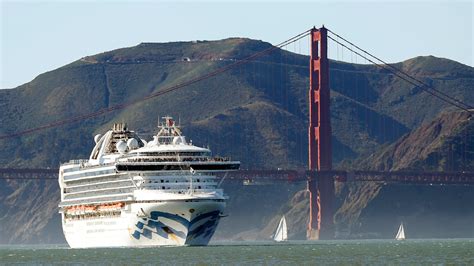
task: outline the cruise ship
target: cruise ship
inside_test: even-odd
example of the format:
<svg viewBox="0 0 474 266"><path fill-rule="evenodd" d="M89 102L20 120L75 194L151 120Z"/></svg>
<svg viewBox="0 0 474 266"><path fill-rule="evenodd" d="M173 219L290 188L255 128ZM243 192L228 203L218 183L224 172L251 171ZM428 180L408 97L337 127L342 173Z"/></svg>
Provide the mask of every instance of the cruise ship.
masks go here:
<svg viewBox="0 0 474 266"><path fill-rule="evenodd" d="M148 142L140 138L135 132L128 129L125 123L114 124L113 128L103 135L94 136L95 146L88 160L73 160L60 166L59 175L59 184L61 191L61 201L59 207L62 218L62 227L66 239L71 248L160 246L207 245L214 233L221 217L223 217L227 198L220 186L218 173L224 174L239 168L240 162L221 157L213 157L209 149L196 146L186 139L171 117L164 117L158 128L158 133Z"/></svg>

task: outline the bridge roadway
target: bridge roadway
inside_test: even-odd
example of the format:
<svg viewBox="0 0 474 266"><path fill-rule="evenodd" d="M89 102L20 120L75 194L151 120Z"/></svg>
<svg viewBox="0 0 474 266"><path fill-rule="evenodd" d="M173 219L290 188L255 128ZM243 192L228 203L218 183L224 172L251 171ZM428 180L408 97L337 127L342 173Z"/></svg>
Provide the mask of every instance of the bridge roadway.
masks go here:
<svg viewBox="0 0 474 266"><path fill-rule="evenodd" d="M474 172L434 172L412 171L346 171L342 170L320 171L298 170L240 170L227 173L225 179L230 180L242 181L248 184L261 182L268 183L277 181L296 182L307 181L317 177L322 178L326 177L331 178L338 182L366 182L370 181L375 182L400 183L413 184L432 184L455 185L474 185ZM58 169L50 168L0 168L0 179L34 179L57 180L58 176Z"/></svg>

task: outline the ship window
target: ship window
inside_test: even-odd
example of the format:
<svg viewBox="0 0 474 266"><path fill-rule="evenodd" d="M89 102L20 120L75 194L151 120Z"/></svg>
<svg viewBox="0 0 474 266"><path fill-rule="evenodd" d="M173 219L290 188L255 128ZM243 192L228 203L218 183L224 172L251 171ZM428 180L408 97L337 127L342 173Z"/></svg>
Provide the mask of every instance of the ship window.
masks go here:
<svg viewBox="0 0 474 266"><path fill-rule="evenodd" d="M165 189L165 186L162 186L162 189Z"/></svg>

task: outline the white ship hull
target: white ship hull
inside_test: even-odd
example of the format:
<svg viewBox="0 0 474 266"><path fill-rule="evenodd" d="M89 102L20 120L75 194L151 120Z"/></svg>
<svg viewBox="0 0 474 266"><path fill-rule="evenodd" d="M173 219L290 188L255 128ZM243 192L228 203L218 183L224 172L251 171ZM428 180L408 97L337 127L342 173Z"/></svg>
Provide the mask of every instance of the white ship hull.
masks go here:
<svg viewBox="0 0 474 266"><path fill-rule="evenodd" d="M80 220L62 218L63 230L67 241L71 248L112 247L131 247L160 246L207 245L215 231L225 206L225 202L205 200L191 200L183 201L174 201L147 203L134 203L126 205L120 216L84 219Z"/></svg>
<svg viewBox="0 0 474 266"><path fill-rule="evenodd" d="M209 149L195 146L187 142L181 131L170 117L165 117L165 122L159 127L159 131L149 143L140 138L135 132L128 130L124 123L114 124L112 130L107 131L103 136L99 134L94 137L95 145L88 160L72 160L61 165L58 178L61 194L60 210L64 235L71 248L160 246L207 245L214 233L224 210L227 197L217 181L217 173L225 173L238 169L241 163L224 157L212 157Z"/></svg>

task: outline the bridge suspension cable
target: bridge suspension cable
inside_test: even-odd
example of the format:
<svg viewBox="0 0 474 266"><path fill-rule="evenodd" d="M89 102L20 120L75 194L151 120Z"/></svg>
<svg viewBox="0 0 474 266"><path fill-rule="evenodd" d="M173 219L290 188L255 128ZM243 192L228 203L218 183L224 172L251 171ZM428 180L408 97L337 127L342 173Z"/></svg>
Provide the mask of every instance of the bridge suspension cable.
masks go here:
<svg viewBox="0 0 474 266"><path fill-rule="evenodd" d="M338 44L368 61L377 66L381 68L389 71L401 79L415 86L420 88L426 92L448 104L467 112L471 114L474 113L474 107L459 100L435 88L416 78L404 71L398 68L375 56L351 42L332 31L328 28L328 32L335 36L339 39L345 42L344 43L329 35L328 34L328 38ZM352 46L353 48L349 47Z"/></svg>
<svg viewBox="0 0 474 266"><path fill-rule="evenodd" d="M219 68L206 74L197 77L169 87L135 100L119 104L93 112L57 121L29 129L10 134L0 136L0 140L16 137L50 128L58 127L63 125L81 121L100 116L107 113L126 108L132 105L148 100L191 85L210 78L225 72L236 67L247 63L254 59L270 53L275 50L286 46L299 40L305 37L309 34L310 30L307 30L290 38L280 43L246 57L228 65Z"/></svg>

